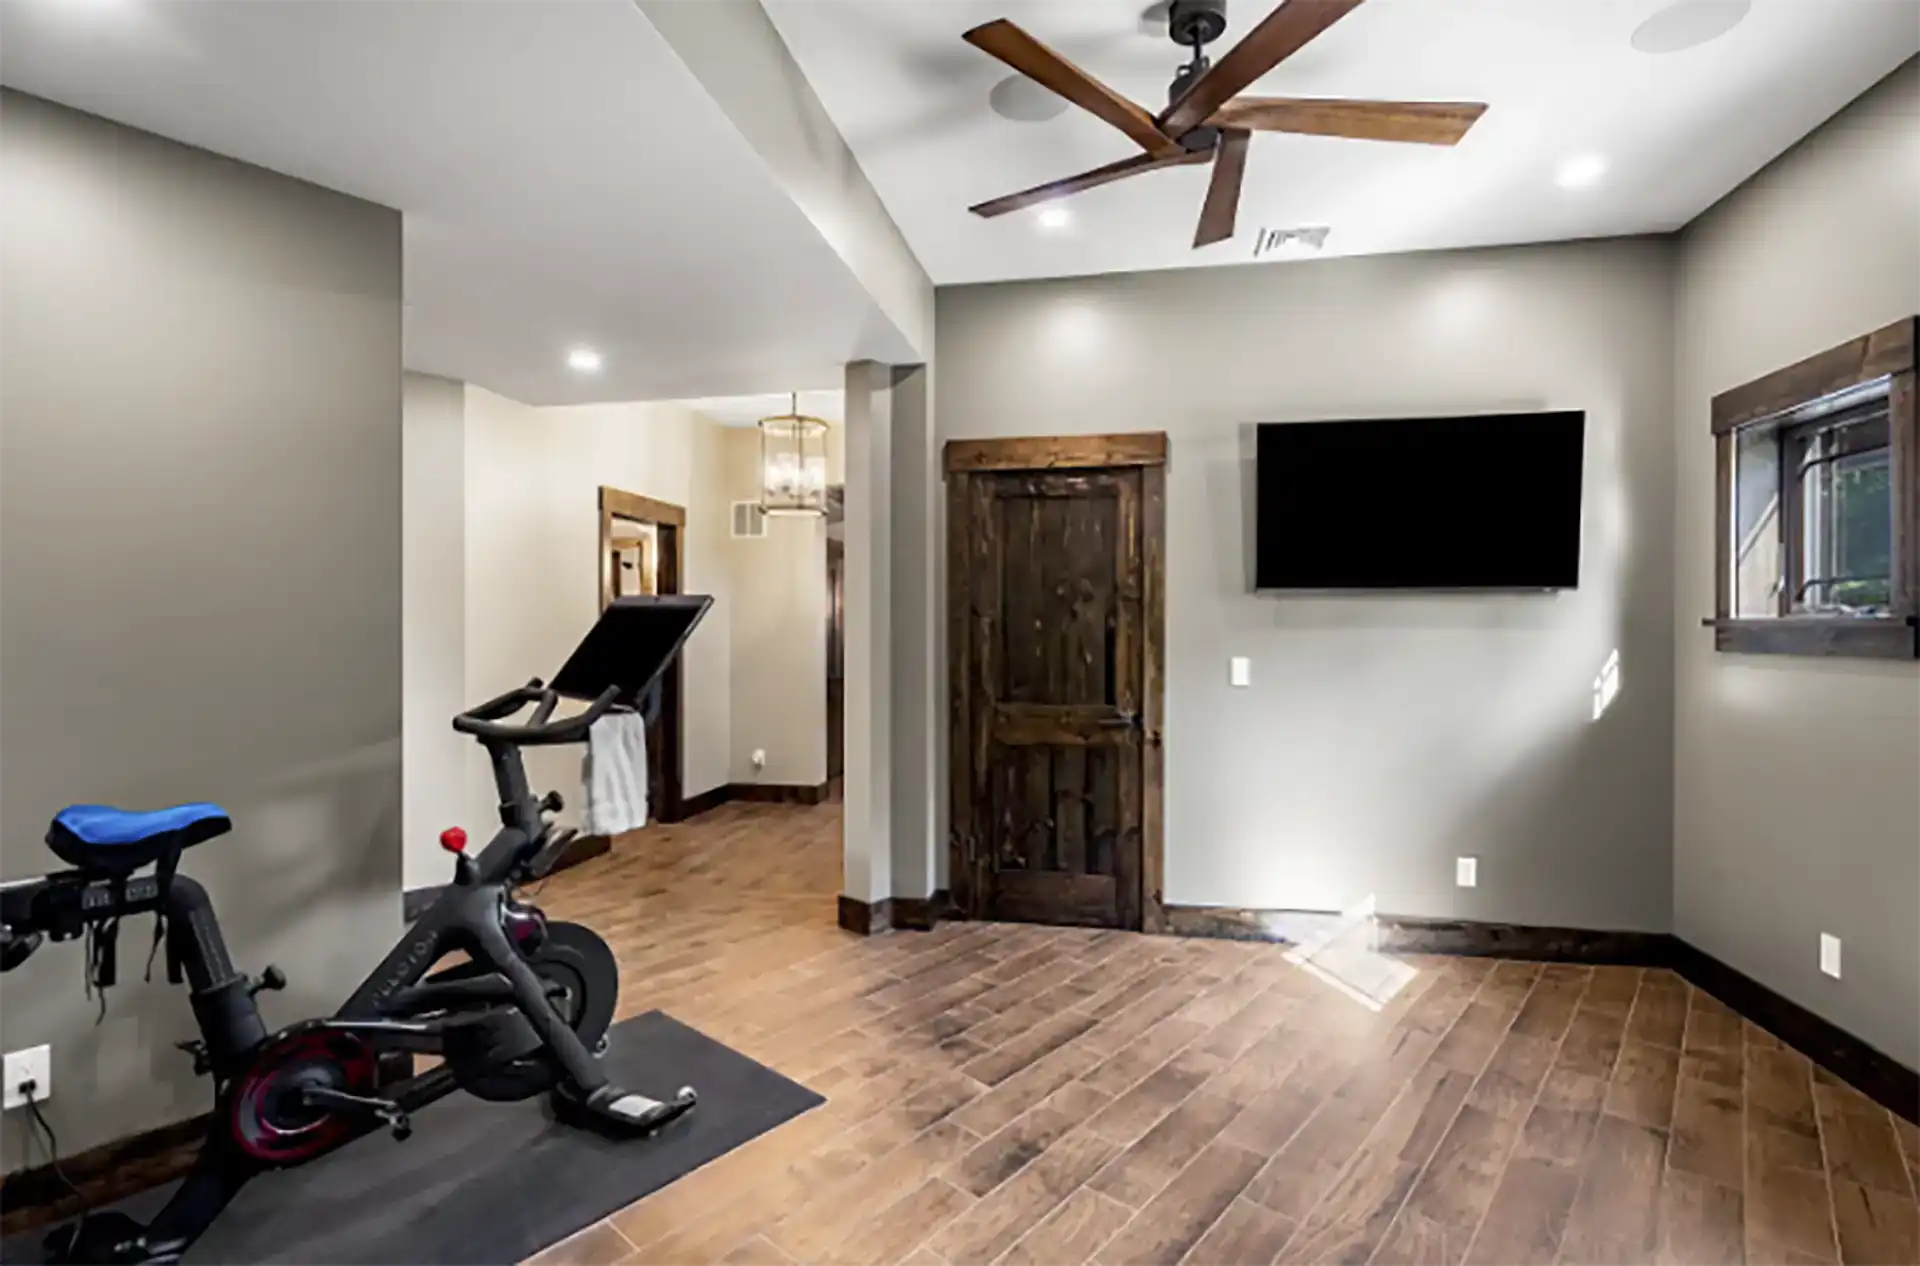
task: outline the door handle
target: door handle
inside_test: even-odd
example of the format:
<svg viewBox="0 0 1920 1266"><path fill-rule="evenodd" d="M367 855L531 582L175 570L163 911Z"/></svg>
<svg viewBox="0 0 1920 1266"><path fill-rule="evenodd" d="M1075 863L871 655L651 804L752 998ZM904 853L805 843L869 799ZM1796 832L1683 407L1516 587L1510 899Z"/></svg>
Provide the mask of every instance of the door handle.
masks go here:
<svg viewBox="0 0 1920 1266"><path fill-rule="evenodd" d="M1103 718L1097 722L1099 728L1105 730L1122 730L1135 728L1138 723L1138 715L1132 712L1122 712L1115 717Z"/></svg>

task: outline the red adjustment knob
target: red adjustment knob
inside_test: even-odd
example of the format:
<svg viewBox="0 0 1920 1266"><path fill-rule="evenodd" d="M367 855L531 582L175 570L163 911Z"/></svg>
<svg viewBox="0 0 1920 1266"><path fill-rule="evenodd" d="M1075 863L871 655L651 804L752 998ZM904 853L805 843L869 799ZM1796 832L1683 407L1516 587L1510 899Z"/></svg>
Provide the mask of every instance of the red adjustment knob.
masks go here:
<svg viewBox="0 0 1920 1266"><path fill-rule="evenodd" d="M463 853L466 847L468 838L464 829L457 827L450 827L443 831L439 837L441 847L446 851L457 854Z"/></svg>

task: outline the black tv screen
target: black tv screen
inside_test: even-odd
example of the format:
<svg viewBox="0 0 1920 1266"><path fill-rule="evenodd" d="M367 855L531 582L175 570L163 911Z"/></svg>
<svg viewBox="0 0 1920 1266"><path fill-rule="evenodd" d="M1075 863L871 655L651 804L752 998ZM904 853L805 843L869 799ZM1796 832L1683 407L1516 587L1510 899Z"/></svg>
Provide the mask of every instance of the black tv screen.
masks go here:
<svg viewBox="0 0 1920 1266"><path fill-rule="evenodd" d="M1559 589L1578 585L1584 412L1560 411L1428 418L1259 425L1257 433L1256 587L1262 589Z"/></svg>

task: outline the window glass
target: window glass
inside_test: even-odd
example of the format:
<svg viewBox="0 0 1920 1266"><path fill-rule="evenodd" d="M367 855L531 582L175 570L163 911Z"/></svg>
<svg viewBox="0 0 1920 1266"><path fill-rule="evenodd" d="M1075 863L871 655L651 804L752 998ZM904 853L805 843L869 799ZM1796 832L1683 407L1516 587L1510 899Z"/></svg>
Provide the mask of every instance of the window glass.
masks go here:
<svg viewBox="0 0 1920 1266"><path fill-rule="evenodd" d="M1770 429L1751 428L1736 433L1734 503L1733 579L1734 615L1744 617L1769 616L1779 613L1779 592L1782 581L1781 534L1779 528L1780 496L1779 464L1780 450L1777 433Z"/></svg>
<svg viewBox="0 0 1920 1266"><path fill-rule="evenodd" d="M1867 410L1803 425L1785 434L1782 446L1795 471L1798 511L1789 526L1795 535L1792 609L1805 613L1868 613L1886 610L1891 600L1891 472L1888 419L1883 400Z"/></svg>

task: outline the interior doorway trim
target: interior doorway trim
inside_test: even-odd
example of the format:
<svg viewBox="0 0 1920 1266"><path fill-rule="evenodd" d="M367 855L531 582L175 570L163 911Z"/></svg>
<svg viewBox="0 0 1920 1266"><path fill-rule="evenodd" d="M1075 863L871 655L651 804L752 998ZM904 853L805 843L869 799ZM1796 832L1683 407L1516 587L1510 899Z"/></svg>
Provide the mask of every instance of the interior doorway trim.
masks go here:
<svg viewBox="0 0 1920 1266"><path fill-rule="evenodd" d="M612 544L617 519L653 525L658 535L658 593L684 593L687 510L683 507L605 485L598 488L599 532L599 606L603 611L617 593ZM676 657L662 684L661 754L662 793L652 815L656 821L671 824L685 818L684 777L683 657Z"/></svg>
<svg viewBox="0 0 1920 1266"><path fill-rule="evenodd" d="M976 474L1139 468L1142 577L1141 780L1140 930L1156 934L1169 931L1164 894L1164 751L1163 747L1165 639L1165 469L1169 444L1164 432L948 441L944 453L948 500L948 575L947 579L950 754L949 759L949 884L960 913L966 914L966 866L973 853L972 747L977 734L973 715L971 575L969 522Z"/></svg>
<svg viewBox="0 0 1920 1266"><path fill-rule="evenodd" d="M614 520L621 519L653 524L657 527L671 528L671 540L662 543L671 546L673 576L677 583L684 575L686 511L683 507L602 485L597 491L600 517L600 559L599 598L602 611L611 601L614 594L614 579L611 552ZM668 565L663 549L662 565Z"/></svg>

